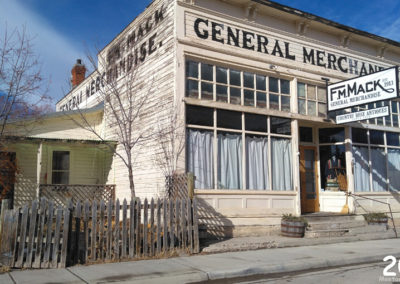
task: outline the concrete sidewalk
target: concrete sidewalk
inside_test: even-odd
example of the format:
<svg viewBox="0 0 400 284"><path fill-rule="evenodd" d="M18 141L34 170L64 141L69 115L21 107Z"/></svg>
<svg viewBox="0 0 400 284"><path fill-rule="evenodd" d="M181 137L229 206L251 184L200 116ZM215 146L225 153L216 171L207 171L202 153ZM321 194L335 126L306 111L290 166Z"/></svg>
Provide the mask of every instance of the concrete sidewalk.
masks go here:
<svg viewBox="0 0 400 284"><path fill-rule="evenodd" d="M135 261L119 263L101 264L86 266L77 266L64 269L32 270L14 271L0 275L0 283L105 283L109 282L142 283L186 283L210 280L290 272L371 262L380 262L385 256L390 255L400 258L400 239L388 239L386 240L362 241L345 243L325 244L321 245L233 252L164 259Z"/></svg>

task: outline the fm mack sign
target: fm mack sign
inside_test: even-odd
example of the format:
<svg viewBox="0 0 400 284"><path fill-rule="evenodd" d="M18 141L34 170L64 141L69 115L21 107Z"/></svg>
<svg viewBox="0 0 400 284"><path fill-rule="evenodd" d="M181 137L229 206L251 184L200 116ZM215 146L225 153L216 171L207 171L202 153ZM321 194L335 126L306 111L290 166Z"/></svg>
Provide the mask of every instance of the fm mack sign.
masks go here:
<svg viewBox="0 0 400 284"><path fill-rule="evenodd" d="M398 67L392 67L375 73L332 84L327 86L328 106L328 111L337 110L384 100L392 99L398 97Z"/></svg>

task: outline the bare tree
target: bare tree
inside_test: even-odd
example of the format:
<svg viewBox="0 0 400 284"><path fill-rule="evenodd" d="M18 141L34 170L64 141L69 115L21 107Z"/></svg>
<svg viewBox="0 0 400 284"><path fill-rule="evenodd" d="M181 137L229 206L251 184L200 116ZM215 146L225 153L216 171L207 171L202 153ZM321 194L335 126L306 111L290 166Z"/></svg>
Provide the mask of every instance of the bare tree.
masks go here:
<svg viewBox="0 0 400 284"><path fill-rule="evenodd" d="M94 78L102 78L100 83L102 87L98 89L96 94L98 103L104 102L104 120L107 126L105 131L97 129L90 123L81 107L76 105L77 111L80 115L78 120L69 114L69 117L82 128L92 133L99 139L105 142L113 153L120 158L127 170L131 197L135 197L135 186L133 173L134 169L134 162L137 149L151 139L153 139L154 132L149 125L143 125L142 122L152 111L148 106L150 95L154 90L153 82L154 78L139 78L138 66L118 66L118 71L113 74L113 69L109 67L110 63L99 52L97 62L93 57L88 56L89 61L95 71L90 75ZM117 142L117 147L112 143L108 143L109 139ZM105 70L110 70L105 77Z"/></svg>
<svg viewBox="0 0 400 284"><path fill-rule="evenodd" d="M166 110L167 114L161 112L157 127L155 131L155 139L157 144L157 148L155 158L155 163L161 170L166 179L166 191L168 197L171 197L174 183L176 175L178 174L179 160L184 149L185 143L185 124L180 113L180 108L172 106Z"/></svg>
<svg viewBox="0 0 400 284"><path fill-rule="evenodd" d="M49 105L50 99L47 95L47 85L41 73L41 65L38 58L33 49L33 38L28 35L24 26L20 29L14 29L10 33L6 25L4 32L4 36L0 39L0 137L3 137L6 125L11 120L23 118L36 115L43 113L44 109L48 109Z"/></svg>

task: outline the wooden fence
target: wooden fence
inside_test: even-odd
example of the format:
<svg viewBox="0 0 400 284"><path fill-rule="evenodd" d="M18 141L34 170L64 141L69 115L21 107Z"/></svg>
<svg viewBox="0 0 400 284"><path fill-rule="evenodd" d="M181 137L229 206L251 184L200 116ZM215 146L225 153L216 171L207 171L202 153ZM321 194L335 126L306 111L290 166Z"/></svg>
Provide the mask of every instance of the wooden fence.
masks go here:
<svg viewBox="0 0 400 284"><path fill-rule="evenodd" d="M71 200L66 207L54 207L54 202L42 198L40 202L34 200L31 207L26 206L12 210L6 210L2 219L0 250L0 260L2 264L12 267L55 268L88 263L114 261L169 255L171 251L184 250L189 253L199 253L199 242L196 199L170 200L164 199L150 200L145 199L142 205L140 198L132 200L128 203L125 199L120 205L120 201L92 201L78 202L73 205Z"/></svg>

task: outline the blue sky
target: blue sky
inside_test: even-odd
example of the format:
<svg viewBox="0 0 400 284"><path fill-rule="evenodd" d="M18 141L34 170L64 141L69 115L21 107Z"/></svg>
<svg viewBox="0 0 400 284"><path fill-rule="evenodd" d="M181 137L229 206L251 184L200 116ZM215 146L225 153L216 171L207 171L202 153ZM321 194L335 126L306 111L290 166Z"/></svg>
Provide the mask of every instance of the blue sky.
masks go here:
<svg viewBox="0 0 400 284"><path fill-rule="evenodd" d="M77 58L81 58L85 61L87 49L93 51L103 47L109 42L142 11L146 8L151 0L117 0L111 1L99 0L0 0L0 36L4 31L5 23L11 28L26 24L28 32L35 37L35 50L40 55L43 65L44 76L51 78L50 93L56 103L68 90L67 83L70 77L70 71ZM335 0L279 0L275 2L286 5L347 25L395 40L400 42L400 1L396 0Z"/></svg>

